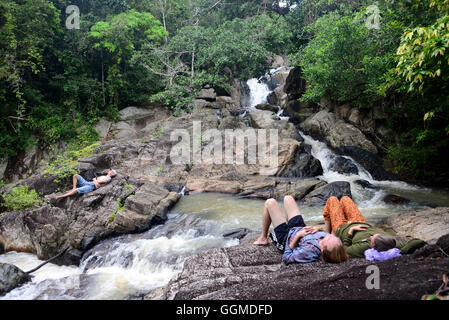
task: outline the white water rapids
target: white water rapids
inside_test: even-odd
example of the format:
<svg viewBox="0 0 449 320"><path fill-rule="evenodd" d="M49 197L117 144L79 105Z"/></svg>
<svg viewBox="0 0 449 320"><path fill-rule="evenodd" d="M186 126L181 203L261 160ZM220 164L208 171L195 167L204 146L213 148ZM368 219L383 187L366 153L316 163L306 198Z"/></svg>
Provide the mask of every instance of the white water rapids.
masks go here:
<svg viewBox="0 0 449 320"><path fill-rule="evenodd" d="M255 230L260 230L260 220L264 201L260 200L240 199L231 195L208 193L184 196L172 210L166 223L141 234L127 235L103 241L85 254L79 267L74 266L70 267L48 264L36 272L31 282L12 291L0 299L123 299L140 298L151 290L164 285L181 270L187 256L212 248L238 245L238 240L222 238L223 233L232 229L244 227ZM368 221L375 221L395 213L416 209L427 208L421 203L433 203L437 205L449 205L448 192L416 187L400 181L375 181L367 171L351 159L360 171L355 175L340 174L329 169L332 159L336 156L325 144L301 133L306 143L312 146L311 154L321 162L324 174L318 178L327 182L340 181L350 181L353 198ZM10 252L0 256L0 263L12 263L26 272L41 263L33 254ZM247 111L251 113L256 105L267 102L267 97L271 91L266 83L257 79L250 79L247 83L250 89L250 105ZM298 203L306 222L322 220L322 207L305 207ZM408 205L389 205L380 200L386 195L391 193L397 194L412 200ZM378 187L378 190L365 189L353 182L360 179L365 180ZM280 70L270 70L271 75ZM277 116L282 116L281 108Z"/></svg>

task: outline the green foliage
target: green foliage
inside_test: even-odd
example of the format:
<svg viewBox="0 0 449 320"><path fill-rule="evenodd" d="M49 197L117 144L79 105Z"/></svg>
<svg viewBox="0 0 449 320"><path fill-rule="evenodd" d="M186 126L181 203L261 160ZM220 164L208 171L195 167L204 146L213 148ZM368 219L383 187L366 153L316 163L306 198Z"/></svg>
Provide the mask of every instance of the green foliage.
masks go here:
<svg viewBox="0 0 449 320"><path fill-rule="evenodd" d="M95 148L100 144L96 142L94 144L90 138L86 140L79 140L68 144L67 149L64 153L60 154L59 150L54 150L55 157L44 167L43 172L45 174L49 174L56 177L57 183L62 179L69 177L77 173L76 167L79 159L81 159L93 155Z"/></svg>
<svg viewBox="0 0 449 320"><path fill-rule="evenodd" d="M14 211L27 209L31 208L36 207L40 204L39 197L38 193L33 189L29 189L28 186L19 186L14 188L7 194L3 195L4 202L4 206L9 210Z"/></svg>
<svg viewBox="0 0 449 320"><path fill-rule="evenodd" d="M371 30L366 27L364 21L365 16L360 13L343 16L334 12L318 18L308 29L314 36L303 50L299 53L298 58L306 80L309 84L308 90L301 99L316 102L325 96L337 101L349 102L358 107L368 107L382 98L378 91L379 87L385 80L385 74L394 64L394 56L392 52L392 43L385 42L385 34L391 31L386 22L383 31Z"/></svg>
<svg viewBox="0 0 449 320"><path fill-rule="evenodd" d="M111 222L111 223L115 220L117 213L124 209L125 207L120 198L118 198L117 201L117 207L113 214L108 218L109 222Z"/></svg>
<svg viewBox="0 0 449 320"><path fill-rule="evenodd" d="M404 113L401 117L403 130L399 144L390 146L388 155L395 166L397 171L421 178L433 178L447 176L446 160L449 148L449 118L448 111L449 103L448 86L447 82L449 75L449 0L432 1L430 7L438 7L438 17L435 22L425 26L421 25L406 29L401 38L401 42L397 50L397 67L391 70L386 88L395 88L415 98L417 106L412 102L405 114L408 119L404 120Z"/></svg>
<svg viewBox="0 0 449 320"><path fill-rule="evenodd" d="M153 136L157 137L158 136L164 133L163 129L161 128L159 128L159 129L154 132L153 131Z"/></svg>

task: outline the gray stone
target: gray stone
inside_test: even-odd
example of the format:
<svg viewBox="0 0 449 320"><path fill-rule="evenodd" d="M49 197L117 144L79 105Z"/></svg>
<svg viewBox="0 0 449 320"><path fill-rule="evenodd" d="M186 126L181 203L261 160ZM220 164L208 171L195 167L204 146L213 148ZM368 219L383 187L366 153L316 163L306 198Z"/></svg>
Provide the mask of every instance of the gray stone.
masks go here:
<svg viewBox="0 0 449 320"><path fill-rule="evenodd" d="M140 108L136 107L127 107L119 112L121 119L121 120L125 121L130 120L136 120L153 115L153 111L149 109Z"/></svg>
<svg viewBox="0 0 449 320"><path fill-rule="evenodd" d="M344 181L336 181L338 182L333 182L321 187L316 189L308 194L303 198L304 203L309 205L316 206L324 206L328 198L334 196L340 199L344 196L348 196L352 198L351 188L349 183Z"/></svg>
<svg viewBox="0 0 449 320"><path fill-rule="evenodd" d="M377 149L371 141L367 139L365 135L356 127L343 121L336 115L325 110L322 110L307 119L300 124L301 129L313 136L319 138L326 140L332 148L349 147L356 147L365 150L374 154L377 154Z"/></svg>
<svg viewBox="0 0 449 320"><path fill-rule="evenodd" d="M214 89L212 88L208 89L202 89L197 96L196 99L199 99L209 101L216 101L217 95Z"/></svg>
<svg viewBox="0 0 449 320"><path fill-rule="evenodd" d="M403 237L408 236L421 239L430 243L435 243L437 239L446 234L449 233L449 207L439 207L437 208L429 209L420 211L406 212L387 218L384 223L392 228L398 235Z"/></svg>
<svg viewBox="0 0 449 320"><path fill-rule="evenodd" d="M99 138L101 139L105 139L107 136L111 127L112 123L112 122L102 119L96 124L95 129L99 134Z"/></svg>
<svg viewBox="0 0 449 320"><path fill-rule="evenodd" d="M359 171L357 167L350 159L340 156L338 156L333 159L329 167L330 170L337 172L341 174L357 174L360 172Z"/></svg>
<svg viewBox="0 0 449 320"><path fill-rule="evenodd" d="M31 277L15 266L10 264L0 264L0 296L1 296L18 287L31 280Z"/></svg>
<svg viewBox="0 0 449 320"><path fill-rule="evenodd" d="M144 299L219 300L286 300L333 299L343 300L350 299L420 299L423 294L435 291L441 285L441 275L446 272L449 265L449 259L417 261L407 256L380 262L371 262L364 259L351 259L343 263L335 264L319 261L311 263L299 263L287 265L281 262L282 254L272 245L262 247L249 244L242 244L234 247L210 250L187 258L181 273L171 280L167 286L148 293ZM374 264L379 267L382 278L381 288L377 290L370 290L365 287L367 266Z"/></svg>

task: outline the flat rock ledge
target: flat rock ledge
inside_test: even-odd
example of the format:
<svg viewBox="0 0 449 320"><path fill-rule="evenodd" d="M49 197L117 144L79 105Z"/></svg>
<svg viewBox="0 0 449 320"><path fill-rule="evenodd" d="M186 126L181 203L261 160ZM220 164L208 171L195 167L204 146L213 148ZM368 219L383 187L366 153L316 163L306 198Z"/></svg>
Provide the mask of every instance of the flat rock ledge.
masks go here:
<svg viewBox="0 0 449 320"><path fill-rule="evenodd" d="M352 259L340 264L334 264L318 261L313 263L285 265L281 260L283 255L272 245L261 247L252 245L251 241L256 235L253 233L241 240L241 244L233 247L209 250L190 257L185 261L183 270L165 286L154 290L144 297L149 300L168 299L203 300L203 299L224 300L244 299L265 300L338 299L336 300L387 299L416 300L427 294L433 294L442 283L442 275L449 271L449 229L447 223L449 216L449 208L437 208L422 211L401 214L384 221L383 226L402 236L420 237L430 243L412 254L384 261L371 262L364 259ZM368 289L366 285L367 279L371 273L366 268L373 265L378 266L380 273L380 289Z"/></svg>

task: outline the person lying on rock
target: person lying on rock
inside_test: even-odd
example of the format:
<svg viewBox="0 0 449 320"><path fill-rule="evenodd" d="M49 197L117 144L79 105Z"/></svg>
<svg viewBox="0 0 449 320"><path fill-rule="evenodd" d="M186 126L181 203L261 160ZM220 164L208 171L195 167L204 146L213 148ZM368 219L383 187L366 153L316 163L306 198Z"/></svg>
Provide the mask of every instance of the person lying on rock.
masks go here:
<svg viewBox="0 0 449 320"><path fill-rule="evenodd" d="M402 254L412 253L416 250L424 246L425 242L419 239L412 239L408 240L390 235L386 232L367 223L365 219L351 198L347 196L342 197L340 201L336 196L332 196L327 201L323 211L323 215L325 222L325 231L334 234L342 240L347 255L351 258L364 258L364 252L369 249L373 248L380 252L386 251L394 248L398 248Z"/></svg>
<svg viewBox="0 0 449 320"><path fill-rule="evenodd" d="M96 177L90 181L86 181L81 175L77 174L73 174L73 188L69 191L62 195L54 197L54 200L58 200L64 198L77 194L85 194L93 191L99 188L103 184L109 183L113 177L117 174L115 170L110 169L107 174L102 176ZM78 185L81 187L77 188L77 186Z"/></svg>
<svg viewBox="0 0 449 320"><path fill-rule="evenodd" d="M270 236L279 250L283 251L283 255L282 259L285 264L296 263L294 262L305 263L312 262L321 259L327 262L333 262L337 263L342 262L348 259L340 239L331 234L323 232L317 227L313 226L306 226L300 212L295 200L291 195L284 197L284 207L287 218L284 216L279 205L275 199L268 199L265 203L262 218L262 231L260 236L254 241L254 245L268 245L268 233L270 224L273 224L274 229Z"/></svg>

